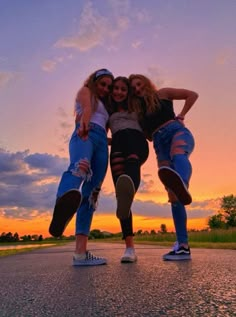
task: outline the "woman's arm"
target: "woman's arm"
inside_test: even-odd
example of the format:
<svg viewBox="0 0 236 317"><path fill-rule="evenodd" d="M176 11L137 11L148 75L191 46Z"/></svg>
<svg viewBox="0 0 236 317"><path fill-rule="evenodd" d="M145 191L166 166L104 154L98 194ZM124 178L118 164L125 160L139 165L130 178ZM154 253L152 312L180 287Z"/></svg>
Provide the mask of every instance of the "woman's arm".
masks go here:
<svg viewBox="0 0 236 317"><path fill-rule="evenodd" d="M168 88L164 88L159 90L158 91L158 95L160 99L177 100L185 100L184 106L183 107L181 111L178 115L178 117L184 119L184 118L187 113L191 108L198 98L198 94L195 92L190 90L184 89Z"/></svg>
<svg viewBox="0 0 236 317"><path fill-rule="evenodd" d="M82 87L79 91L77 95L76 101L81 105L82 109L82 115L76 117L76 121L79 120L80 122L80 126L77 132L79 136L83 139L87 139L88 135L90 119L91 119L92 111L91 98L91 94L89 88L85 87Z"/></svg>

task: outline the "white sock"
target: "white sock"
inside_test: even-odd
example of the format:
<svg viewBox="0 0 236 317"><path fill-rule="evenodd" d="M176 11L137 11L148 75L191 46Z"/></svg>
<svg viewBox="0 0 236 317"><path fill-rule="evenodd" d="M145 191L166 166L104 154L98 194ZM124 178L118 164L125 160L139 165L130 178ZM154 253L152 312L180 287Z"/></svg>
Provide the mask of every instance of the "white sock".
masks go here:
<svg viewBox="0 0 236 317"><path fill-rule="evenodd" d="M84 260L86 257L86 253L82 253L80 254L78 253L74 253L74 259L79 260Z"/></svg>

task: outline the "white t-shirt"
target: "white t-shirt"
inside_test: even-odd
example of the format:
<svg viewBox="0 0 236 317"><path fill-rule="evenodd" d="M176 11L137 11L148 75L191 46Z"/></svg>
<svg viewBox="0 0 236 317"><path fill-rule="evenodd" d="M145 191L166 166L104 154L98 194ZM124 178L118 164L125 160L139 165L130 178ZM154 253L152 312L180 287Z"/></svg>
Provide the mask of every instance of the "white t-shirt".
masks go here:
<svg viewBox="0 0 236 317"><path fill-rule="evenodd" d="M106 130L106 125L109 118L109 116L107 110L106 111L104 104L103 105L102 101L98 100L97 108L96 108L95 112L93 112L91 117L90 122L94 123L100 126ZM81 115L83 111L83 110L82 106L77 102L76 101L75 108L75 113Z"/></svg>

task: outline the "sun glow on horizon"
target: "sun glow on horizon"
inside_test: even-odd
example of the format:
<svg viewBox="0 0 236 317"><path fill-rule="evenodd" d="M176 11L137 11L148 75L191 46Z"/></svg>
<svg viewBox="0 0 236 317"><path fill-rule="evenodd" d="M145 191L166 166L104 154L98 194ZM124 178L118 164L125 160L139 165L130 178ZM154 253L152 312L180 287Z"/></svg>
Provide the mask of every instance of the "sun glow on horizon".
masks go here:
<svg viewBox="0 0 236 317"><path fill-rule="evenodd" d="M1 225L0 228L0 234L5 233L11 232L13 235L16 231L20 236L27 235L43 235L43 238L50 237L48 229L51 219L52 218L46 217L38 219L38 218L27 220L18 220L8 219L1 217L0 220ZM147 231L155 230L156 231L160 230L161 224L165 224L169 233L174 231L173 219L169 218L151 217L137 216L133 215L133 222L134 232L137 232L138 230ZM119 221L114 214L103 214L99 213L94 215L93 221L92 225L91 230L96 229L113 233L121 232ZM199 230L207 228L207 219L201 218L197 219L188 219L188 230L193 230L191 229ZM75 216L66 229L64 233L65 236L75 235Z"/></svg>

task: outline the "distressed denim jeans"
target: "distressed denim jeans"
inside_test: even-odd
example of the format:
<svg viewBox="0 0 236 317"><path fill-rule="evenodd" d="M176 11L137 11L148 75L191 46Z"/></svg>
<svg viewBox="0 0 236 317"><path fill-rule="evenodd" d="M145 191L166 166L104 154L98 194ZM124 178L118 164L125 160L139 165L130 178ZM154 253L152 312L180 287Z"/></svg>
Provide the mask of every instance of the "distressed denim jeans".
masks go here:
<svg viewBox="0 0 236 317"><path fill-rule="evenodd" d="M87 141L81 139L77 134L77 129L80 127L78 123L71 137L69 145L70 164L67 171L66 170L63 174L58 188L57 197L61 196L66 192L71 189L77 188L78 190L83 180L82 191L82 201L80 206L77 211L76 218L76 234L81 234L88 235L90 230L93 214L96 208L97 200L107 169L108 163L108 144L106 131L98 125L94 123L90 123L90 127ZM87 171L85 172L81 167L81 163L87 165Z"/></svg>
<svg viewBox="0 0 236 317"><path fill-rule="evenodd" d="M190 179L192 173L192 169L189 157L192 152L194 148L194 139L190 131L182 124L178 121L174 121L155 132L153 136L153 144L155 152L157 156L158 166L169 166L177 172L179 173L188 188ZM185 206L178 202L175 203L171 203L172 214L176 231L177 239L179 243L187 243L188 239L187 232L187 216Z"/></svg>

